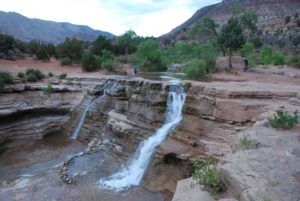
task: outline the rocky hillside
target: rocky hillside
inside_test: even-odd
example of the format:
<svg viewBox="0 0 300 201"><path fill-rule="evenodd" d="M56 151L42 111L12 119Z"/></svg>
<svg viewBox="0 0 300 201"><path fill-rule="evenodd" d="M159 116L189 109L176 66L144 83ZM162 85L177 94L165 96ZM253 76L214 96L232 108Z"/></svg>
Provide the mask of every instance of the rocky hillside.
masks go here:
<svg viewBox="0 0 300 201"><path fill-rule="evenodd" d="M14 12L4 12L0 11L0 33L3 33L14 36L16 38L24 41L37 40L50 43L59 43L63 41L67 37L74 37L83 40L94 40L100 35L110 38L114 37L114 35L108 32L101 31L93 29L87 26L77 25L72 24L68 23L61 23L36 19L31 19Z"/></svg>
<svg viewBox="0 0 300 201"><path fill-rule="evenodd" d="M200 21L203 17L208 16L214 19L220 25L224 24L231 16L230 9L235 3L239 3L244 9L255 11L259 18L258 26L262 31L261 37L263 41L277 47L288 49L299 50L300 44L300 15L300 1L294 0L223 0L222 2L199 9L193 16L181 25L175 28L168 34L161 36L161 39L167 44L173 43L177 41L187 41L191 39L187 32L194 24Z"/></svg>

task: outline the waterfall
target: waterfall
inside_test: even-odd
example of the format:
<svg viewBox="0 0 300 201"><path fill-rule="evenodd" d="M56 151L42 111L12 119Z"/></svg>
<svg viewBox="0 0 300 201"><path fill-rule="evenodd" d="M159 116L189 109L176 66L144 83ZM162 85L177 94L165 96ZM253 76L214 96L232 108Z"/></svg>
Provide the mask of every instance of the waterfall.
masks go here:
<svg viewBox="0 0 300 201"><path fill-rule="evenodd" d="M138 186L147 168L156 147L162 143L162 142L167 136L175 127L182 119L182 110L186 96L183 87L176 83L172 83L174 84L169 86L169 91L167 105L167 110L165 122L153 135L144 141L140 143L140 144L136 152L128 164L119 171L112 175L107 178L100 179L99 184L100 188L116 191L120 191L125 190L132 186Z"/></svg>
<svg viewBox="0 0 300 201"><path fill-rule="evenodd" d="M79 122L77 126L71 135L71 139L77 139L77 137L82 126L85 120L87 114L91 105L92 101L90 101L88 105L85 109L80 118Z"/></svg>
<svg viewBox="0 0 300 201"><path fill-rule="evenodd" d="M88 104L88 105L85 109L81 116L78 124L76 128L71 135L70 139L76 139L83 124L85 120L87 114L89 110L91 105L92 105L94 99L92 99ZM112 82L108 80L104 85L103 94L103 95L99 97L101 98L105 98L106 96L107 90L114 87L115 86Z"/></svg>

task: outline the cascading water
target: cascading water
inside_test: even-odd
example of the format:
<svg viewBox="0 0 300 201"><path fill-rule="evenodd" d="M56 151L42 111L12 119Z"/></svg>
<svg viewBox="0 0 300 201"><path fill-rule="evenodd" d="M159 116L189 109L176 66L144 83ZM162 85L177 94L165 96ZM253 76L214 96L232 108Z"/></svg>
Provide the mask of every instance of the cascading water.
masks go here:
<svg viewBox="0 0 300 201"><path fill-rule="evenodd" d="M85 109L83 113L80 118L79 122L77 126L71 135L70 139L77 139L77 137L82 126L85 120L87 114L93 102L93 100L91 100L88 105ZM111 81L107 81L104 86L103 95L99 98L104 98L106 97L106 93L107 89L113 88L114 85L113 84Z"/></svg>
<svg viewBox="0 0 300 201"><path fill-rule="evenodd" d="M85 120L87 113L88 112L92 102L91 100L90 102L86 108L85 109L83 113L80 118L79 122L77 126L73 132L71 136L71 139L77 139L77 137L82 126Z"/></svg>
<svg viewBox="0 0 300 201"><path fill-rule="evenodd" d="M156 147L162 143L162 142L167 136L176 126L182 119L182 110L185 100L186 95L182 86L180 86L177 82L169 84L169 91L167 105L167 110L166 119L164 124L161 128L157 129L155 133L150 137L141 143L138 148L132 159L123 169L107 178L100 179L99 184L100 188L116 191L120 191L125 190L132 186L138 186L145 172L150 161L151 157L154 152Z"/></svg>

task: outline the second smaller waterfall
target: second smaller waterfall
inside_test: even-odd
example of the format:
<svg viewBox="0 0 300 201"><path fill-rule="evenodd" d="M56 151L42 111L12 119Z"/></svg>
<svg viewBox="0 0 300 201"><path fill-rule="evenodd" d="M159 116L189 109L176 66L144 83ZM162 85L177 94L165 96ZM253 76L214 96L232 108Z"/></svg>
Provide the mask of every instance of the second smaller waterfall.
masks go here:
<svg viewBox="0 0 300 201"><path fill-rule="evenodd" d="M92 101L90 101L88 105L85 109L80 118L79 122L77 126L73 132L71 136L71 139L77 139L77 137L82 126L85 120L87 114L90 108Z"/></svg>

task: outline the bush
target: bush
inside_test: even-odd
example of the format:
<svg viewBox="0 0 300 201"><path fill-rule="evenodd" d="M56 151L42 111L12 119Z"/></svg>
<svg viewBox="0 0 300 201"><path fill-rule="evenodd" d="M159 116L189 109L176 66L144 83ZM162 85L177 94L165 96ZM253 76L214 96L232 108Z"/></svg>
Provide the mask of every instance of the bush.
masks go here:
<svg viewBox="0 0 300 201"><path fill-rule="evenodd" d="M184 71L187 77L191 79L203 79L207 74L206 68L206 64L203 60L197 59L193 59L184 69Z"/></svg>
<svg viewBox="0 0 300 201"><path fill-rule="evenodd" d="M109 60L108 60L103 63L103 67L109 71L113 71L113 65L114 65L113 61Z"/></svg>
<svg viewBox="0 0 300 201"><path fill-rule="evenodd" d="M47 47L45 45L41 45L36 51L36 56L38 60L42 60L46 61L44 60L49 60L49 56L47 51Z"/></svg>
<svg viewBox="0 0 300 201"><path fill-rule="evenodd" d="M193 161L194 172L192 176L193 180L199 185L203 185L206 189L211 191L211 194L218 194L222 192L224 192L225 188L224 184L223 184L220 176L216 168L217 161L212 158L207 158L205 162L202 164L198 161Z"/></svg>
<svg viewBox="0 0 300 201"><path fill-rule="evenodd" d="M69 57L65 57L61 59L60 62L61 66L70 65L72 65L72 61Z"/></svg>
<svg viewBox="0 0 300 201"><path fill-rule="evenodd" d="M248 58L249 55L253 53L254 47L254 45L250 42L246 42L242 47L240 51L242 57Z"/></svg>
<svg viewBox="0 0 300 201"><path fill-rule="evenodd" d="M268 121L269 125L273 127L274 128L291 129L298 121L297 111L295 111L293 115L289 114L286 110L282 109L278 109L273 117L274 118L269 118Z"/></svg>
<svg viewBox="0 0 300 201"><path fill-rule="evenodd" d="M68 74L64 73L59 75L59 79L62 80L66 78L68 76L66 75Z"/></svg>
<svg viewBox="0 0 300 201"><path fill-rule="evenodd" d="M7 84L12 83L12 79L13 81L12 76L9 72L3 71L1 72L0 73L0 78L4 84Z"/></svg>
<svg viewBox="0 0 300 201"><path fill-rule="evenodd" d="M34 74L38 80L40 80L44 78L45 76L40 70L36 69L27 69L26 71L26 75L29 76L29 74Z"/></svg>
<svg viewBox="0 0 300 201"><path fill-rule="evenodd" d="M83 71L93 71L97 69L98 68L100 68L99 63L101 64L101 59L99 57L95 57L92 53L88 52L89 53L84 53L81 60L81 67Z"/></svg>
<svg viewBox="0 0 300 201"><path fill-rule="evenodd" d="M272 59L272 63L275 65L284 65L285 63L285 56L282 54L276 54L274 55L273 55Z"/></svg>
<svg viewBox="0 0 300 201"><path fill-rule="evenodd" d="M31 73L27 75L27 81L31 82L35 82L39 80L36 76L35 74Z"/></svg>
<svg viewBox="0 0 300 201"><path fill-rule="evenodd" d="M244 150L257 148L257 143L254 139L253 141L249 136L242 136L244 137L240 138L240 143L239 145L241 150Z"/></svg>
<svg viewBox="0 0 300 201"><path fill-rule="evenodd" d="M159 49L159 45L156 41L152 40L147 40L142 42L138 45L137 53L136 51L135 56L135 63L136 63L143 69L147 71L165 71L167 68L166 64L163 58L163 54L161 50Z"/></svg>
<svg viewBox="0 0 300 201"><path fill-rule="evenodd" d="M296 68L300 68L300 55L294 55L296 56L292 56L289 58L287 63L291 66Z"/></svg>
<svg viewBox="0 0 300 201"><path fill-rule="evenodd" d="M8 72L3 71L1 72L0 73L0 90L1 92L4 87L5 85L6 84L12 83L12 77L10 73Z"/></svg>
<svg viewBox="0 0 300 201"><path fill-rule="evenodd" d="M249 66L251 67L255 67L256 65L256 60L257 60L256 56L252 53L247 56Z"/></svg>
<svg viewBox="0 0 300 201"><path fill-rule="evenodd" d="M64 42L57 45L55 50L59 58L63 58L67 57L71 59L73 61L80 61L80 59L81 59L84 47L83 48L84 43L83 42L78 40L75 38L69 39L71 38L66 38Z"/></svg>
<svg viewBox="0 0 300 201"><path fill-rule="evenodd" d="M42 92L45 94L50 94L54 92L54 90L51 83L49 83L48 82L47 87L42 88Z"/></svg>
<svg viewBox="0 0 300 201"><path fill-rule="evenodd" d="M48 76L51 77L53 77L53 73L52 72L48 72Z"/></svg>
<svg viewBox="0 0 300 201"><path fill-rule="evenodd" d="M17 76L20 78L24 78L25 76L26 75L22 72L18 72Z"/></svg>
<svg viewBox="0 0 300 201"><path fill-rule="evenodd" d="M273 51L271 46L267 45L268 46L265 46L261 49L260 54L260 60L262 64L271 64L272 62Z"/></svg>
<svg viewBox="0 0 300 201"><path fill-rule="evenodd" d="M214 44L208 43L206 43L200 46L201 58L205 63L206 73L211 73L215 72L216 59L218 55L218 53L216 49L213 45Z"/></svg>

